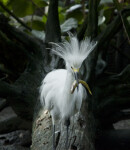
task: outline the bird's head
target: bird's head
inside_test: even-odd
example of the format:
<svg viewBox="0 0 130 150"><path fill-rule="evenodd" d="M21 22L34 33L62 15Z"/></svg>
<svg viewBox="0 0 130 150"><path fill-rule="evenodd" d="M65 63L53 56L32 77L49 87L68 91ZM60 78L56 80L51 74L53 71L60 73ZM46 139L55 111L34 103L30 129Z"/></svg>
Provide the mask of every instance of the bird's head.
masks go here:
<svg viewBox="0 0 130 150"><path fill-rule="evenodd" d="M54 53L64 59L66 64L66 67L68 71L73 73L76 81L78 82L78 74L80 70L80 68L83 62L88 56L90 53L95 47L97 42L89 40L91 39L89 38L85 38L83 41L79 42L76 36L70 36L70 40L68 41L66 41L66 40L61 43L58 44L54 43L53 44L54 46L52 50Z"/></svg>

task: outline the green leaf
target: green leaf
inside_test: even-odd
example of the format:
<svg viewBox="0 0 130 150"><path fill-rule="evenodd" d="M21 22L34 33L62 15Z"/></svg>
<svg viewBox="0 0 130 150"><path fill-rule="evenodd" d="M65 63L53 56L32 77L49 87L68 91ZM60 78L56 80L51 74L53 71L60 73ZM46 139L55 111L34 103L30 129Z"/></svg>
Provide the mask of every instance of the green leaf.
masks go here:
<svg viewBox="0 0 130 150"><path fill-rule="evenodd" d="M60 24L64 22L65 20L65 14L61 13L59 13L59 18Z"/></svg>
<svg viewBox="0 0 130 150"><path fill-rule="evenodd" d="M60 7L58 7L59 18L60 24L64 22L65 21L66 13L65 14L66 10L67 9Z"/></svg>
<svg viewBox="0 0 130 150"><path fill-rule="evenodd" d="M45 39L45 32L43 31L32 30L32 32L31 33L38 38L44 41Z"/></svg>
<svg viewBox="0 0 130 150"><path fill-rule="evenodd" d="M130 16L129 17L128 15L127 20L130 25Z"/></svg>
<svg viewBox="0 0 130 150"><path fill-rule="evenodd" d="M48 6L48 3L43 0L32 0L34 4L35 4L39 7L44 7Z"/></svg>
<svg viewBox="0 0 130 150"><path fill-rule="evenodd" d="M102 23L99 27L100 32L101 32L105 30L107 26L104 22L103 25Z"/></svg>
<svg viewBox="0 0 130 150"><path fill-rule="evenodd" d="M0 2L1 2L5 5L10 1L8 0L0 0Z"/></svg>
<svg viewBox="0 0 130 150"><path fill-rule="evenodd" d="M72 18L70 18L64 22L61 26L61 31L64 32L70 31L72 28L77 28L78 24L76 19Z"/></svg>
<svg viewBox="0 0 130 150"><path fill-rule="evenodd" d="M26 24L31 27L33 29L41 31L45 29L45 26L43 22L38 20L33 20L35 21L29 22Z"/></svg>
<svg viewBox="0 0 130 150"><path fill-rule="evenodd" d="M122 10L122 6L121 5L118 1L119 0L113 0L114 3L118 11L121 11Z"/></svg>
<svg viewBox="0 0 130 150"><path fill-rule="evenodd" d="M66 17L67 19L70 18L76 18L74 19L78 20L78 22L82 21L83 15L81 8L83 6L80 4L76 4L78 5L75 5L71 7L66 11L67 13Z"/></svg>
<svg viewBox="0 0 130 150"><path fill-rule="evenodd" d="M98 19L98 26L104 23L105 21L105 16L99 16Z"/></svg>
<svg viewBox="0 0 130 150"><path fill-rule="evenodd" d="M35 10L35 6L33 5L31 1L27 0L12 0L11 3L12 3L12 7L14 14L18 16L18 17L22 17L33 14Z"/></svg>
<svg viewBox="0 0 130 150"><path fill-rule="evenodd" d="M43 23L46 23L47 21L47 17L44 15L42 19Z"/></svg>
<svg viewBox="0 0 130 150"><path fill-rule="evenodd" d="M107 3L113 3L113 1L111 0L101 0L100 4Z"/></svg>
<svg viewBox="0 0 130 150"><path fill-rule="evenodd" d="M107 6L102 9L104 9L104 13L103 14L105 17L106 18L105 23L109 23L111 20L114 14L114 8L111 8Z"/></svg>
<svg viewBox="0 0 130 150"><path fill-rule="evenodd" d="M76 10L74 11L73 11L69 13L68 13L66 17L69 18L74 18L80 22L81 21L83 17L83 12L82 14L81 10Z"/></svg>

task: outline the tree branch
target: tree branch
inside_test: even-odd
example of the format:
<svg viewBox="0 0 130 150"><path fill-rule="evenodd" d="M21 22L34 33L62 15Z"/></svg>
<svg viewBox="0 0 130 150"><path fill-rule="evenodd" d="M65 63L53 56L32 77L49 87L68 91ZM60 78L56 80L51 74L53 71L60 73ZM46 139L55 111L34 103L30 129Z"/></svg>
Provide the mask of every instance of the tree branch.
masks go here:
<svg viewBox="0 0 130 150"><path fill-rule="evenodd" d="M94 77L93 76L95 71L94 69L96 65L97 58L100 51L104 49L104 47L103 49L105 43L111 40L113 36L117 33L122 25L122 22L119 15L118 15L111 24L108 25L104 32L99 35L96 39L98 42L94 52L90 54L92 55L87 59L86 65L87 71L88 72L85 80L87 80L91 82L92 81L94 81ZM123 17L126 17L130 15L130 9L125 9L121 11L123 12L122 13ZM93 68L93 70L90 69Z"/></svg>
<svg viewBox="0 0 130 150"><path fill-rule="evenodd" d="M0 2L0 6L10 15L14 18L23 26L30 31L31 31L33 30L29 27L16 16L7 8L4 6L2 2Z"/></svg>
<svg viewBox="0 0 130 150"><path fill-rule="evenodd" d="M61 40L61 35L60 26L58 14L58 0L50 0L49 9L47 21L46 26L46 32L45 41L46 43L51 42L60 42Z"/></svg>
<svg viewBox="0 0 130 150"><path fill-rule="evenodd" d="M3 36L4 34L7 35L2 37L8 39L5 41L10 41L14 42L14 46L16 42L19 46L23 47L21 46L24 45L23 49L24 48L22 51L25 51L26 54L27 55L31 58L41 57L44 54L41 54L45 52L43 50L45 47L44 42L32 36L29 36L23 32L13 27L6 22L4 22L4 23L0 21L0 30L3 32ZM4 19L6 19L6 17L4 16L1 17ZM26 53L25 49L26 50L28 51Z"/></svg>
<svg viewBox="0 0 130 150"><path fill-rule="evenodd" d="M128 39L128 40L130 44L130 36L129 31L126 26L127 23L128 25L129 27L129 24L128 24L126 18L125 20L123 16L122 15L122 10L121 12L122 8L121 4L117 1L119 0L113 0L114 3L117 9L121 19L125 33Z"/></svg>
<svg viewBox="0 0 130 150"><path fill-rule="evenodd" d="M99 2L101 1L99 0L89 0L89 8L88 19L87 30L85 34L85 36L87 36L91 38L92 39L93 39L97 36L98 26L98 10L97 12ZM98 53L97 55L97 47L96 45L95 49L90 55L85 62L85 66L87 70L87 75L84 76L86 76L85 79L86 80L87 80L89 84L90 82L93 87L93 84L95 76L95 69L94 69L96 65Z"/></svg>
<svg viewBox="0 0 130 150"><path fill-rule="evenodd" d="M99 88L98 92L100 93L98 97L100 100L98 103L98 107L97 112L99 112L99 116L102 115L106 116L104 115L111 113L111 111L125 109L130 107L130 99L129 101L130 93L130 65L129 65L119 74L115 75L99 80L98 81L96 84L97 88L98 86ZM100 90L102 91L103 88L104 90L102 95L101 96ZM104 112L103 114L101 113Z"/></svg>
<svg viewBox="0 0 130 150"><path fill-rule="evenodd" d="M21 92L21 88L20 90L17 86L11 85L5 82L1 81L0 82L0 97L7 98L8 97L10 97L14 96L12 97L20 95L22 91Z"/></svg>
<svg viewBox="0 0 130 150"><path fill-rule="evenodd" d="M97 10L99 2L98 1L100 0L89 0L89 9L88 18L88 22L86 34L85 36L91 37L92 39L96 37L97 36L98 26L98 11Z"/></svg>
<svg viewBox="0 0 130 150"><path fill-rule="evenodd" d="M86 35L88 36L92 36L92 38L97 36L98 22L98 15L97 6L99 5L100 1L101 0L92 1L90 0L89 3L89 12L84 21L84 22L78 32L77 36L79 40L82 40L84 37L86 31ZM94 1L94 5L93 3ZM94 19L93 17L94 15ZM87 28L87 32L86 30Z"/></svg>
<svg viewBox="0 0 130 150"><path fill-rule="evenodd" d="M108 25L104 32L97 37L98 43L98 48L99 46L98 51L100 51L104 44L101 44L107 42L112 39L112 38L119 30L122 25L122 22L119 15L116 17L115 18L112 23ZM123 17L126 17L130 15L130 9L125 9L121 11L123 12L122 13Z"/></svg>
<svg viewBox="0 0 130 150"><path fill-rule="evenodd" d="M24 53L31 61L33 58L30 54L27 49L24 48L24 47L17 44L16 44L7 37L7 35L0 31L0 37L1 39L0 44L2 42L3 44L3 40L5 44L3 45L7 45L5 46L13 49L17 49ZM2 50L4 50L3 48Z"/></svg>
<svg viewBox="0 0 130 150"><path fill-rule="evenodd" d="M80 42L84 37L84 35L87 28L88 18L89 17L86 17L84 22L78 32L77 36Z"/></svg>
<svg viewBox="0 0 130 150"><path fill-rule="evenodd" d="M50 68L47 66L48 62L46 58L46 55L48 55L48 51L45 48L45 44L40 40L34 37L30 36L23 32L11 26L6 22L1 22L1 19L0 21L0 30L1 30L6 41L2 40L2 43L5 48L6 46L6 42L10 42L10 40L12 44L17 45L16 47L20 46L21 47L25 49L30 55L33 59L27 61L23 69L25 69L23 71L17 79L13 85L9 85L9 84L4 82L0 82L0 97L7 97L7 100L12 107L15 112L21 117L23 117L29 120L33 118L34 108L38 97L39 91L38 93L38 88L40 85L42 80L46 73L45 71L48 70L45 68ZM14 55L9 56L11 57L9 61L10 61L13 56ZM16 53L20 50L18 49L17 48ZM21 54L23 53L22 51Z"/></svg>
<svg viewBox="0 0 130 150"><path fill-rule="evenodd" d="M93 111L95 106L93 97L88 94L87 99L87 101L84 101L82 102L81 111L82 116L85 116L85 126L83 135L82 140L83 149L95 150L95 132L96 134L95 130L97 126L95 119L95 117ZM86 35L92 39L93 38L97 35L98 21L97 22L98 16L97 9L98 5L97 0L89 0L89 9L88 20L88 24L87 28ZM94 68L96 64L96 60L95 53L91 53L91 54L85 62L85 66L87 69L87 75L88 75L85 80L86 80L90 83L92 87L94 82L93 78L95 77L95 72ZM86 77L86 73L85 71L85 75Z"/></svg>

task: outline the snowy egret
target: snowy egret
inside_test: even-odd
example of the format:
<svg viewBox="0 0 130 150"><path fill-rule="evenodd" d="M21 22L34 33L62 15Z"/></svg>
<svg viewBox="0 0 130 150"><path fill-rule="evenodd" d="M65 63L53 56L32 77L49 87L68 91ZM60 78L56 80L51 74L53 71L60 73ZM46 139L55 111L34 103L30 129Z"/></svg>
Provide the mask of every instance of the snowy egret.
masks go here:
<svg viewBox="0 0 130 150"><path fill-rule="evenodd" d="M87 94L85 88L81 84L85 85L91 95L91 92L86 82L83 81L78 79L78 74L80 70L80 68L83 62L94 48L96 44L97 43L89 40L91 39L87 38L80 42L78 40L76 36L71 36L69 41L63 41L65 42L59 44L53 43L51 44L53 45L52 52L64 59L66 65L66 69L59 69L52 71L46 75L47 76L43 79L42 84L40 88L40 100L44 108L48 110L50 113L52 118L53 128L53 150L55 150L56 149L55 144L55 125L57 121L61 121L63 124L67 126L67 139L68 141L68 129L70 122L70 117L80 111L81 103L82 105L82 100L86 98ZM77 86L77 90L75 89ZM66 142L66 146L67 144L67 140Z"/></svg>

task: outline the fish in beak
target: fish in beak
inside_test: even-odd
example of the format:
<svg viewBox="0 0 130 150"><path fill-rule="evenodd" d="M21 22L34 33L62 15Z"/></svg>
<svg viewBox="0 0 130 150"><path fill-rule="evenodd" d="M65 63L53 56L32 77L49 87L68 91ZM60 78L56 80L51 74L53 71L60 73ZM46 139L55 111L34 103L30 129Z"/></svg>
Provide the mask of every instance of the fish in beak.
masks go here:
<svg viewBox="0 0 130 150"><path fill-rule="evenodd" d="M73 94L73 91L74 93L76 86L78 91L79 88L79 84L82 84L88 91L91 96L92 94L92 93L88 85L85 81L81 80L78 79L79 69L77 69L73 68L73 69L75 80L72 85L71 90L71 94Z"/></svg>
<svg viewBox="0 0 130 150"><path fill-rule="evenodd" d="M77 69L73 68L75 80L76 80L77 87L77 91L79 88L79 81L78 77L79 73L79 69Z"/></svg>

